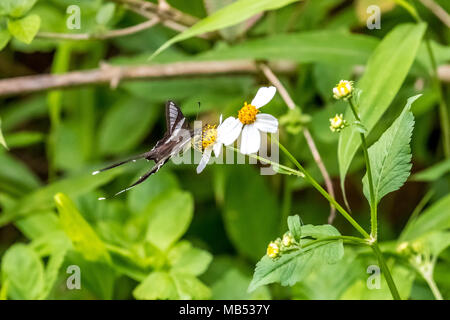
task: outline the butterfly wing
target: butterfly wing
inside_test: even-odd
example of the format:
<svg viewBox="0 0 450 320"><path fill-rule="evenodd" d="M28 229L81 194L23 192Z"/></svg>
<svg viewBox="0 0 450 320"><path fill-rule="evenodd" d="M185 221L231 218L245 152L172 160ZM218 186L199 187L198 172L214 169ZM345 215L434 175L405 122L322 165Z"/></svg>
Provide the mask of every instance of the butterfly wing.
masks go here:
<svg viewBox="0 0 450 320"><path fill-rule="evenodd" d="M189 124L178 105L174 102L169 100L166 104L166 120L167 130L170 135L171 135L178 129L185 129L189 130Z"/></svg>

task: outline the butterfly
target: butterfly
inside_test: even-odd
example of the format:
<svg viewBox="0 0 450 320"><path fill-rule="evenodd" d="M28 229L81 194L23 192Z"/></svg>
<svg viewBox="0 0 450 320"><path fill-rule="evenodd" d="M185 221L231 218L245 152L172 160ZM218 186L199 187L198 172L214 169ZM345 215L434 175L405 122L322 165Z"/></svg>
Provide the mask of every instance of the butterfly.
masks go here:
<svg viewBox="0 0 450 320"><path fill-rule="evenodd" d="M165 108L166 122L167 130L163 138L159 140L151 150L128 159L111 165L107 167L92 173L94 175L99 173L122 165L130 162L134 162L139 159L153 160L156 164L135 182L128 187L114 194L113 197L127 191L143 182L156 172L175 155L179 153L187 150L194 135L194 131L190 129L189 123L177 105L172 101L167 101ZM104 200L107 198L99 198L99 200Z"/></svg>

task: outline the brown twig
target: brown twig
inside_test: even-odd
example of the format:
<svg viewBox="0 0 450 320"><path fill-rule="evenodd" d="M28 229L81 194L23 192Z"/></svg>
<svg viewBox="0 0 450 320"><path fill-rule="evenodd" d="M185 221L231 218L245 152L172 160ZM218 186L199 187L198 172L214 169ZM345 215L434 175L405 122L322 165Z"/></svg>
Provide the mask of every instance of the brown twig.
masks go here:
<svg viewBox="0 0 450 320"><path fill-rule="evenodd" d="M171 20L185 26L191 26L198 22L198 19L177 9L172 7L166 2L160 2L157 6L157 4L145 1L139 0L110 0L121 4L128 8L134 7L136 11L140 11L141 14L152 13L156 15L162 19L160 20Z"/></svg>
<svg viewBox="0 0 450 320"><path fill-rule="evenodd" d="M150 19L158 16L156 13L149 11L144 8L138 7L124 3L124 7L129 10L139 15L148 19ZM161 20L161 24L168 28L178 32L182 32L186 30L190 25L184 25L176 21L165 18ZM217 38L217 34L212 32L208 33L197 35L197 37L205 39L213 39Z"/></svg>
<svg viewBox="0 0 450 320"><path fill-rule="evenodd" d="M259 73L260 70L255 62L251 60L232 60L228 61L209 61L183 62L155 65L121 66L115 66L103 63L100 68L90 70L69 72L64 74L50 74L26 76L0 80L0 96L20 95L45 90L95 84L109 83L114 88L121 80L152 79L193 76L204 76L218 74L250 74ZM296 65L292 63L273 64L274 70L279 73L293 73L296 69Z"/></svg>
<svg viewBox="0 0 450 320"><path fill-rule="evenodd" d="M332 182L327 170L321 158L320 154L310 133L308 129L304 127L303 133L306 140L309 148L318 167L324 179L327 191L331 196L333 198L335 198L334 190ZM259 65L264 74L269 81L275 86L288 107L291 109L295 109L296 105L287 91L283 85L277 77L273 72L267 65L263 63ZM328 223L331 224L335 217L335 207L330 204L330 214L328 219Z"/></svg>
<svg viewBox="0 0 450 320"><path fill-rule="evenodd" d="M105 32L106 33L96 34L83 33L75 34L64 33L46 32L39 32L36 37L43 38L55 39L70 40L103 40L113 38L120 37L132 34L148 29L160 22L159 18L155 16L149 20L133 26L121 29L113 30Z"/></svg>
<svg viewBox="0 0 450 320"><path fill-rule="evenodd" d="M439 4L432 0L420 0L422 4L426 7L438 18L449 28L450 28L450 16Z"/></svg>

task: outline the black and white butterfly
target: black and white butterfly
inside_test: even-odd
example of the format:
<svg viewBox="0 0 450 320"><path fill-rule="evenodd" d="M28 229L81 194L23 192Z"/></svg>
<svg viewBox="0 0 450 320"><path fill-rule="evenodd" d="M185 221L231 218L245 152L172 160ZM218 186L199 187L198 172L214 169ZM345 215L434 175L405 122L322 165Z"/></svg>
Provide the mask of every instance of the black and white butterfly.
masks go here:
<svg viewBox="0 0 450 320"><path fill-rule="evenodd" d="M189 124L178 106L172 101L167 101L165 108L167 130L163 138L159 140L151 150L128 159L111 165L98 171L93 172L93 175L100 173L100 172L114 168L129 162L134 162L139 159L153 160L155 164L149 171L142 176L134 183L128 187L116 193L115 196L127 191L143 182L153 174L156 172L175 155L186 150L189 146L194 133L190 128ZM106 198L99 198L99 200L103 200Z"/></svg>

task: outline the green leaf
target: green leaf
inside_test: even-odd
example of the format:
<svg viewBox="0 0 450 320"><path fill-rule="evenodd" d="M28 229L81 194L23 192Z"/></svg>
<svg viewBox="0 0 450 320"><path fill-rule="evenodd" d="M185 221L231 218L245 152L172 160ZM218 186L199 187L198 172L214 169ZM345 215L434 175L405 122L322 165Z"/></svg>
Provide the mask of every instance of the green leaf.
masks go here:
<svg viewBox="0 0 450 320"><path fill-rule="evenodd" d="M109 255L105 245L92 228L78 211L73 202L64 194L60 193L55 195L55 201L60 217L60 222L63 229L72 242L75 248L82 253L87 260L97 261L95 260L104 261L109 261Z"/></svg>
<svg viewBox="0 0 450 320"><path fill-rule="evenodd" d="M287 220L288 227L290 232L294 238L297 242L300 241L301 237L301 224L300 217L297 215L293 216L289 216Z"/></svg>
<svg viewBox="0 0 450 320"><path fill-rule="evenodd" d="M198 56L201 60L241 59L273 59L271 60L284 59L303 63L318 62L323 62L334 65L345 66L349 69L351 65L359 63L362 64L366 63L371 54L379 42L376 38L368 36L341 32L330 30L321 30L284 34L278 34L258 39L253 39L228 47L223 47L212 50ZM331 96L329 87L328 95Z"/></svg>
<svg viewBox="0 0 450 320"><path fill-rule="evenodd" d="M172 270L170 273L172 278L174 282L178 293L179 299L184 300L202 300L210 298L211 294L210 289L194 276L190 275L191 274L180 273Z"/></svg>
<svg viewBox="0 0 450 320"><path fill-rule="evenodd" d="M276 259L271 259L266 255L257 263L253 277L248 290L253 291L259 286L275 282L279 283L283 286L291 286L303 279L324 263L333 264L342 259L344 252L342 239L337 241L323 241L312 244L306 247L293 250L286 253L282 253L280 257ZM302 236L301 243L301 247L312 241L311 238L318 239L340 235L340 234L332 225L324 225L318 226L306 225L301 227L301 232Z"/></svg>
<svg viewBox="0 0 450 320"><path fill-rule="evenodd" d="M369 289L367 285L368 278L371 274L366 274L366 278L357 281L344 292L340 299L345 300L392 300L392 295L383 275L381 274L380 289ZM407 268L401 265L395 265L394 267L390 267L391 273L400 295L401 299L407 299L410 294L415 277L415 273L411 268Z"/></svg>
<svg viewBox="0 0 450 320"><path fill-rule="evenodd" d="M131 149L139 144L145 137L152 128L158 116L162 110L139 99L131 99L127 98L118 101L113 107L109 109L100 125L99 132L99 149L102 154L119 154Z"/></svg>
<svg viewBox="0 0 450 320"><path fill-rule="evenodd" d="M98 11L95 19L96 19L97 24L102 25L106 25L113 18L115 11L116 7L116 3L106 3L100 7L99 11Z"/></svg>
<svg viewBox="0 0 450 320"><path fill-rule="evenodd" d="M2 50L8 43L11 37L11 35L8 30L4 30L0 29L0 50Z"/></svg>
<svg viewBox="0 0 450 320"><path fill-rule="evenodd" d="M67 250L59 250L52 254L49 259L45 271L45 284L44 289L41 294L39 298L46 299L51 292L56 281L61 267L64 261Z"/></svg>
<svg viewBox="0 0 450 320"><path fill-rule="evenodd" d="M154 271L149 274L133 291L133 296L137 299L145 300L168 299L177 299L178 297L177 290L175 286L174 282L170 275L166 272L162 271Z"/></svg>
<svg viewBox="0 0 450 320"><path fill-rule="evenodd" d="M13 208L4 212L0 217L0 226L4 225L11 221L39 211L45 211L54 207L54 195L59 192L67 194L70 197L74 197L90 191L100 186L105 184L111 180L123 170L119 169L93 176L92 174L87 174L65 179L52 183L33 192L21 198Z"/></svg>
<svg viewBox="0 0 450 320"><path fill-rule="evenodd" d="M5 140L2 132L1 127L2 122L1 121L1 117L0 119L0 144L3 145L7 150L8 148L8 147Z"/></svg>
<svg viewBox="0 0 450 320"><path fill-rule="evenodd" d="M411 151L410 144L414 123L414 117L411 111L411 104L421 96L417 95L409 98L405 107L399 116L394 122L372 146L368 150L372 174L376 204L378 204L382 197L391 192L399 189L406 181L409 175L412 166L411 161ZM369 201L370 199L367 172L363 179L364 194Z"/></svg>
<svg viewBox="0 0 450 320"><path fill-rule="evenodd" d="M432 205L428 208L417 218L410 223L407 228L404 229L399 239L406 240L415 239L426 234L426 233L448 229L450 228L450 195L447 195Z"/></svg>
<svg viewBox="0 0 450 320"><path fill-rule="evenodd" d="M422 38L426 28L426 24L419 24L413 25L408 24L398 26L386 35L368 61L366 70L357 87L362 91L360 98L360 114L362 121L368 132L369 135L375 125L389 106L400 88L413 62ZM341 184L342 190L345 192L344 184L346 175L355 154L361 143L360 139L359 132L355 130L344 130L340 135L338 147L338 156ZM349 122L353 122L354 118L348 107L345 117Z"/></svg>
<svg viewBox="0 0 450 320"><path fill-rule="evenodd" d="M411 176L410 180L412 181L431 182L436 180L440 178L450 172L450 159L448 159L440 162Z"/></svg>
<svg viewBox="0 0 450 320"><path fill-rule="evenodd" d="M275 238L280 226L279 217L279 210L275 193L270 190L266 179L261 176L259 172L248 166L241 165L231 169L226 181L225 198L223 217L227 233L236 249L242 254L256 260L265 252L268 243Z"/></svg>
<svg viewBox="0 0 450 320"><path fill-rule="evenodd" d="M33 14L17 20L13 20L9 19L8 22L8 29L12 36L21 41L27 44L30 44L36 35L39 29L41 21L38 15Z"/></svg>
<svg viewBox="0 0 450 320"><path fill-rule="evenodd" d="M14 299L21 299L32 300L38 298L45 285L44 276L44 268L42 262L34 251L24 244L13 244L6 252L2 259L2 263L1 267L2 271L2 283L8 282L8 296Z"/></svg>
<svg viewBox="0 0 450 320"><path fill-rule="evenodd" d="M271 299L270 292L267 287L263 286L258 288L251 293L247 293L247 289L251 281L251 278L245 274L244 274L236 268L227 269L221 278L215 282L211 288L212 292L212 300L267 300Z"/></svg>
<svg viewBox="0 0 450 320"><path fill-rule="evenodd" d="M145 183L140 185L139 188L134 188L127 192L127 203L129 210L133 213L139 213L144 210L146 206L154 200L158 198L162 194L167 193L175 189L179 189L179 185L178 181L176 177L171 171L167 170L162 170L155 174L152 178L152 183Z"/></svg>
<svg viewBox="0 0 450 320"><path fill-rule="evenodd" d="M244 21L253 16L264 11L274 10L299 0L239 0L217 11L211 15L199 21L195 25L174 37L165 43L153 54L151 59L173 44L180 41L205 33L210 32L229 27Z"/></svg>
<svg viewBox="0 0 450 320"><path fill-rule="evenodd" d="M192 219L194 207L194 202L191 193L175 190L167 194L164 194L159 197L146 208L145 211L150 214L146 237L147 240L163 251L170 247L175 242L185 233Z"/></svg>
<svg viewBox="0 0 450 320"><path fill-rule="evenodd" d="M192 275L197 276L205 272L209 265L212 260L212 255L207 251L192 247L191 243L186 241L182 241L175 245L168 253L167 257L171 266L171 269L178 272L187 273Z"/></svg>
<svg viewBox="0 0 450 320"><path fill-rule="evenodd" d="M37 0L2 0L0 3L0 15L6 14L12 17L13 17L17 18L22 16L25 14L33 7Z"/></svg>

